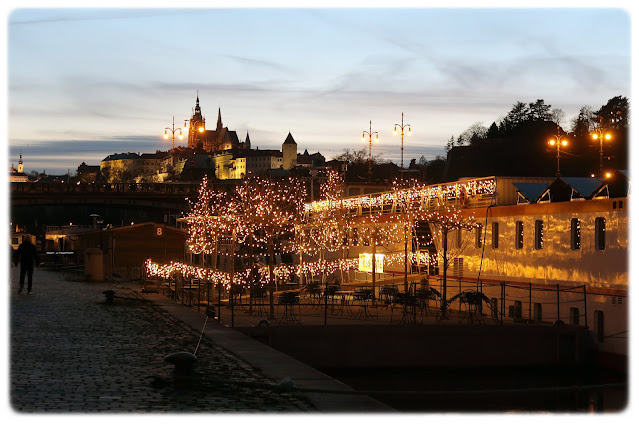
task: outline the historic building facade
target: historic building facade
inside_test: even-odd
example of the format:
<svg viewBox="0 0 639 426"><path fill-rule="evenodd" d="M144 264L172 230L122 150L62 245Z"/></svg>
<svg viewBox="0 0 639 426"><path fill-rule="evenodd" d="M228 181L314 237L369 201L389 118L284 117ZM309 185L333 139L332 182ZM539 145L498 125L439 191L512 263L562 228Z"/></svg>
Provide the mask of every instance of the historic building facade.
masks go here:
<svg viewBox="0 0 639 426"><path fill-rule="evenodd" d="M247 133L247 138L244 142L240 142L236 132L229 129L223 126L221 116L221 109L218 109L218 116L215 130L207 130L205 117L202 113L199 101L199 94L196 99L196 104L191 119L189 120L188 143L188 148L201 148L208 152L216 152L234 149L250 149L250 141Z"/></svg>
<svg viewBox="0 0 639 426"><path fill-rule="evenodd" d="M22 158L22 154L20 154L20 156L17 170L14 169L13 164L10 170L10 182L26 182L28 181L28 177L24 172L23 162Z"/></svg>

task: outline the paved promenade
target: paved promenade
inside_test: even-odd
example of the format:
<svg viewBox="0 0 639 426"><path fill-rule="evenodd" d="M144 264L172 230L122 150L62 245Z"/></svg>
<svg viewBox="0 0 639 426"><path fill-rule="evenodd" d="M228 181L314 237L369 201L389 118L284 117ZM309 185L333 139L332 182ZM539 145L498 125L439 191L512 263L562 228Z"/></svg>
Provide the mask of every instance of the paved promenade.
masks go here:
<svg viewBox="0 0 639 426"><path fill-rule="evenodd" d="M12 268L10 292L10 404L17 413L68 412L261 412L317 412L320 399L300 393L282 392L276 388L276 375L250 365L245 359L260 358L260 347L267 350L265 359L273 358L278 369L282 367L282 361L272 349L244 337L212 321L208 321L207 330L217 334L217 342L205 335L197 352L196 374L190 387L175 388L172 377L173 366L163 361L166 355L182 351L194 353L205 316L170 302L163 309L161 296L156 302L140 298L138 284L120 283L84 283L80 276L42 270L35 270L33 295L17 294L17 270ZM219 343L228 341L247 351L247 357L241 358ZM116 293L115 305L107 305L102 290L113 289ZM348 387L325 376L325 381ZM186 323L178 319L179 315L186 315ZM337 404L331 407L339 411L345 410ZM330 404L318 409L331 411ZM296 370L284 367L282 373ZM367 407L355 404L354 409Z"/></svg>

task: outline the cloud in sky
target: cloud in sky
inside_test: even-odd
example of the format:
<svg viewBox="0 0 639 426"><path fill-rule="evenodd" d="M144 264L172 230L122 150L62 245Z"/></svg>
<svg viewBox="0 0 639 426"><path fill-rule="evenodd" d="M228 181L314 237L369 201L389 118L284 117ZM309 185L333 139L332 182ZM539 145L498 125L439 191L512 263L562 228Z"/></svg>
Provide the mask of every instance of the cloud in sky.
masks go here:
<svg viewBox="0 0 639 426"><path fill-rule="evenodd" d="M630 96L630 20L624 11L615 9L248 9L19 9L8 16L9 138L12 156L15 147L73 152L75 157L93 145L115 148L109 141L141 141L129 151L164 149L161 135L175 115L178 125L190 116L198 90L202 108L209 122L215 121L220 106L224 124L243 137L249 131L253 144L266 148L278 148L290 129L303 150L340 153L357 142L370 119L390 148L383 151L387 159L399 159L399 141L391 138L392 127L403 111L415 130L410 147L432 156L442 153L447 140L478 120L487 125L505 115L516 101L529 102L539 99L564 110L569 121L584 104L597 109L613 96ZM67 168L75 169L79 163L70 155Z"/></svg>

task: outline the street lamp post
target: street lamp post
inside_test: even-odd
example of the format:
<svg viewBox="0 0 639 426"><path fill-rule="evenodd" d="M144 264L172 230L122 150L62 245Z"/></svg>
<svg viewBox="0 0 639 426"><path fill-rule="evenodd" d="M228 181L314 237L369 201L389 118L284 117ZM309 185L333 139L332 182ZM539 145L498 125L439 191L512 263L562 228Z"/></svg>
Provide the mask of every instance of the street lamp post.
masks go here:
<svg viewBox="0 0 639 426"><path fill-rule="evenodd" d="M172 151L175 147L174 143L175 137L175 132L178 131L180 132L178 136L180 140L184 138L183 133L184 129L186 129L186 123L184 127L185 128L175 128L175 124L174 115L173 117L173 121L172 126L171 128L167 127L165 128L165 132L163 136L166 139L170 138L169 137L169 133L167 132L171 132L172 144Z"/></svg>
<svg viewBox="0 0 639 426"><path fill-rule="evenodd" d="M403 153L404 147L403 149L404 129L406 127L408 127L407 136L411 136L412 132L411 129L410 124L404 124L404 119L403 121L404 116L402 111L402 117L401 124L395 124L395 127L393 131L393 135L397 135L397 128L399 127L401 130L401 169L403 169Z"/></svg>
<svg viewBox="0 0 639 426"><path fill-rule="evenodd" d="M592 135L593 140L599 140L600 144L600 167L599 172L602 177L603 175L603 144L604 140L611 140L611 134L606 132L603 128L601 121L599 126Z"/></svg>
<svg viewBox="0 0 639 426"><path fill-rule="evenodd" d="M369 121L369 131L363 131L362 138L361 137L362 142L365 142L365 135L368 135L369 143L369 157L368 164L369 162L368 178L368 182L371 183L372 179L372 139L373 133L376 137L374 142L379 142L379 137L378 132L372 132L372 121Z"/></svg>
<svg viewBox="0 0 639 426"><path fill-rule="evenodd" d="M94 226L98 228L100 233L100 243L99 247L102 251L103 250L102 246L103 242L102 241L102 225L104 221L103 217L98 214L93 214L89 215L93 220Z"/></svg>
<svg viewBox="0 0 639 426"><path fill-rule="evenodd" d="M560 128L561 127L557 126L557 133L554 139L552 139L547 143L551 146L556 146L557 150L557 156L556 154L557 162L557 170L556 175L560 177L560 146L567 146L568 142L564 139L563 140L560 134Z"/></svg>

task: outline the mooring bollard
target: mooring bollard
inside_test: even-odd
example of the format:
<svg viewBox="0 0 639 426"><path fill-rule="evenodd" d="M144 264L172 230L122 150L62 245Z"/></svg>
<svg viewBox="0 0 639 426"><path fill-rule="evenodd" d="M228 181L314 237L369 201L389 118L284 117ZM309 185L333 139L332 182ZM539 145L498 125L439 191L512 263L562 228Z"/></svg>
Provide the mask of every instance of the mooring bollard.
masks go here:
<svg viewBox="0 0 639 426"><path fill-rule="evenodd" d="M186 352L180 352L168 355L164 358L165 362L171 363L175 366L173 374L174 378L176 384L180 384L189 380L193 374L193 368L194 364L197 360L197 357L193 354Z"/></svg>
<svg viewBox="0 0 639 426"><path fill-rule="evenodd" d="M249 336L269 346L272 346L271 336L270 323L267 319L260 319L255 326L251 327L249 332Z"/></svg>
<svg viewBox="0 0 639 426"><path fill-rule="evenodd" d="M106 303L109 304L113 304L114 302L114 298L115 292L112 290L107 290L102 292L106 297Z"/></svg>

